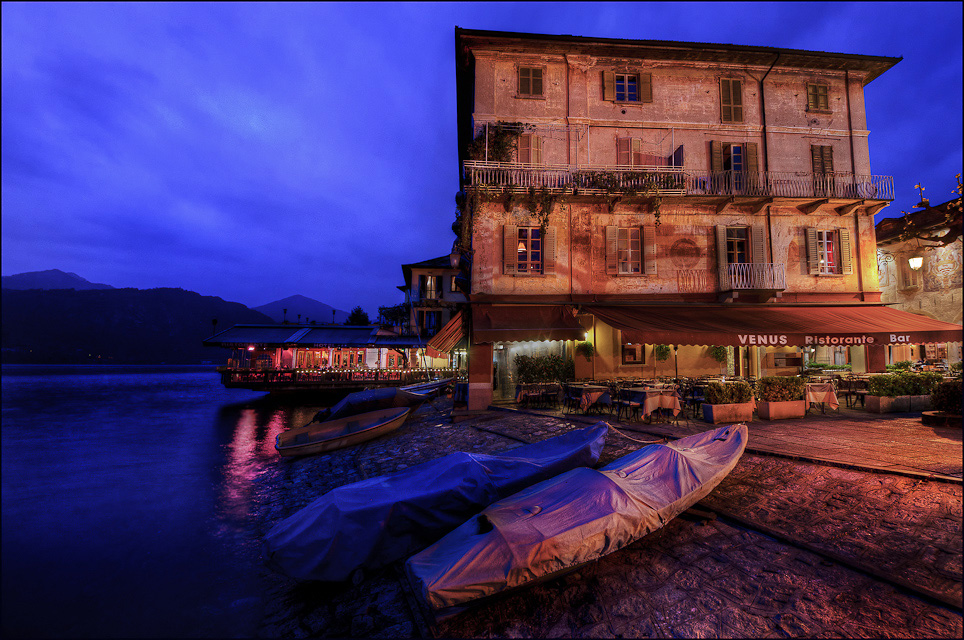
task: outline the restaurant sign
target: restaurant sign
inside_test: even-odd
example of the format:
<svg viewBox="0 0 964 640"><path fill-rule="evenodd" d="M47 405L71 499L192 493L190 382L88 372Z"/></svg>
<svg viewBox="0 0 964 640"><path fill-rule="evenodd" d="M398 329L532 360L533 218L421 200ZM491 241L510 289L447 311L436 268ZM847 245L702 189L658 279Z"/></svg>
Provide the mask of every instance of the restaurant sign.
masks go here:
<svg viewBox="0 0 964 640"><path fill-rule="evenodd" d="M911 343L911 334L889 334L889 340L877 338L872 335L803 335L802 345L841 346L861 345L885 342L892 344ZM739 345L776 346L796 345L801 342L796 335L791 338L788 334L738 334Z"/></svg>

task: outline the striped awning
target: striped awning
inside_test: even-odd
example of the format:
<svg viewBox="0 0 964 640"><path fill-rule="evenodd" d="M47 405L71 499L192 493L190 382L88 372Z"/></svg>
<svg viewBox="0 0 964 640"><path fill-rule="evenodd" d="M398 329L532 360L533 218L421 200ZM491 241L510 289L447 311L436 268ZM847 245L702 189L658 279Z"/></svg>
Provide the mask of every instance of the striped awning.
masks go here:
<svg viewBox="0 0 964 640"><path fill-rule="evenodd" d="M463 316L461 310L455 314L443 328L428 342L428 346L442 354L447 354L459 344L464 339Z"/></svg>

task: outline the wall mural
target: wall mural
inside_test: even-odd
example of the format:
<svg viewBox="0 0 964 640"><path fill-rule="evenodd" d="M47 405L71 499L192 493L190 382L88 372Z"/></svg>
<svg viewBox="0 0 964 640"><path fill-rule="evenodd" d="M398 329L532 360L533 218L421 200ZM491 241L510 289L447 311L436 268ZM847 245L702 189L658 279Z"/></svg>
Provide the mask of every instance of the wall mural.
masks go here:
<svg viewBox="0 0 964 640"><path fill-rule="evenodd" d="M924 291L931 292L962 287L962 242L956 242L950 245L928 252L923 275Z"/></svg>

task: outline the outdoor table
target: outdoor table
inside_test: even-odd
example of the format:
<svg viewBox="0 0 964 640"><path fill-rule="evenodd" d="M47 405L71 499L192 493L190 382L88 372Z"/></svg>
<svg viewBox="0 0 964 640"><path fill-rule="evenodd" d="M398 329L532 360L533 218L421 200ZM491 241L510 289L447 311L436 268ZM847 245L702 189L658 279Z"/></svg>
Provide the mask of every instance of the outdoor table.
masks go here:
<svg viewBox="0 0 964 640"><path fill-rule="evenodd" d="M580 391L580 408L587 414L589 409L601 400L610 400L609 395L609 391L607 387L591 385L577 385L572 388Z"/></svg>
<svg viewBox="0 0 964 640"><path fill-rule="evenodd" d="M516 390L516 402L526 404L532 399L540 401L550 392L554 390L558 393L558 385L553 383L530 383L517 385Z"/></svg>
<svg viewBox="0 0 964 640"><path fill-rule="evenodd" d="M839 403L832 383L828 382L826 383L807 383L805 399L807 403L808 411L811 404L817 403L821 404L821 410L825 413L824 403L830 404L831 409L838 410Z"/></svg>
<svg viewBox="0 0 964 640"><path fill-rule="evenodd" d="M678 415L681 409L679 400L679 396L673 386L662 388L631 387L626 389L629 399L640 404L641 408L641 415L648 418L652 412L659 408L664 408L671 409L674 416Z"/></svg>

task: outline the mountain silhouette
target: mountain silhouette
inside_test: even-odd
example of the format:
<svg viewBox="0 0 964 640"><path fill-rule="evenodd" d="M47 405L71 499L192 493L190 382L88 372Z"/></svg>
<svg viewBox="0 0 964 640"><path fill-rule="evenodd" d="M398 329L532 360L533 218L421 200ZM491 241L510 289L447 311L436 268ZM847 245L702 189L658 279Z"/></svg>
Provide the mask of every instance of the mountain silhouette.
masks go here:
<svg viewBox="0 0 964 640"><path fill-rule="evenodd" d="M43 271L26 272L13 275L0 277L0 283L4 289L24 290L33 289L51 290L56 289L88 290L95 289L114 289L112 285L93 283L72 272L65 272L58 269L52 269Z"/></svg>
<svg viewBox="0 0 964 640"><path fill-rule="evenodd" d="M285 320L289 322L298 322L299 313L301 323L313 321L319 324L329 324L333 322L337 324L343 324L348 318L350 313L336 309L326 304L302 295L294 295L283 299L271 302L252 309L264 314L279 323Z"/></svg>

